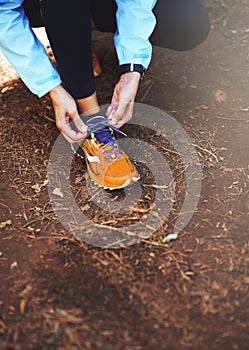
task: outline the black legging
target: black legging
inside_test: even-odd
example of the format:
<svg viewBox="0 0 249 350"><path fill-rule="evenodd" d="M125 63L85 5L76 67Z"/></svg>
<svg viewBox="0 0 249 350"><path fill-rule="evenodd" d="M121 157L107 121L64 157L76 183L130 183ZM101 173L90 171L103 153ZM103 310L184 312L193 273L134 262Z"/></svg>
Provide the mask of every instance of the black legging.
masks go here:
<svg viewBox="0 0 249 350"><path fill-rule="evenodd" d="M105 32L115 32L116 28L116 21L115 17L116 9L116 5L115 0L75 0L70 3L66 0L24 0L24 8L30 20L32 26L45 26L48 37L62 78L68 90L75 99L78 99L90 96L95 90L95 83L92 69L91 50L91 15L98 30ZM153 11L157 19L157 23L154 31L150 39L152 44L155 45L180 51L192 49L204 41L208 34L210 26L209 19L207 12L200 0L158 0L156 5Z"/></svg>

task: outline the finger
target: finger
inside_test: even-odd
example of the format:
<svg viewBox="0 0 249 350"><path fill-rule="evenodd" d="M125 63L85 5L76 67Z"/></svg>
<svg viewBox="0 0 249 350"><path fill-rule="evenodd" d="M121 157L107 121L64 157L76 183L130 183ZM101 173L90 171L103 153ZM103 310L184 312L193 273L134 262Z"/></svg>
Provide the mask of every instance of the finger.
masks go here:
<svg viewBox="0 0 249 350"><path fill-rule="evenodd" d="M113 113L112 118L117 120L118 124L123 123L131 119L134 105L134 102L128 101L130 102L120 102L118 107L114 114Z"/></svg>
<svg viewBox="0 0 249 350"><path fill-rule="evenodd" d="M107 116L111 118L112 118L113 114L114 114L118 107L118 99L116 95L116 90L115 88L112 98L111 103L108 107L106 113Z"/></svg>
<svg viewBox="0 0 249 350"><path fill-rule="evenodd" d="M67 136L68 135L63 132L61 132L61 133L67 141L71 144L73 144L74 143L72 139L71 138Z"/></svg>
<svg viewBox="0 0 249 350"><path fill-rule="evenodd" d="M82 133L78 133L74 135L70 133L62 131L61 132L62 134L69 143L80 143L84 141L87 135L88 134L84 135Z"/></svg>
<svg viewBox="0 0 249 350"><path fill-rule="evenodd" d="M109 117L110 116L111 118L111 116L114 112L115 108L114 110L114 105L112 104L110 105L109 105L106 111L106 116Z"/></svg>
<svg viewBox="0 0 249 350"><path fill-rule="evenodd" d="M76 131L71 128L70 124L66 124L57 126L58 128L66 139L71 143L78 142L82 142L87 136L87 132L84 132L84 133Z"/></svg>
<svg viewBox="0 0 249 350"><path fill-rule="evenodd" d="M129 103L125 111L125 112L120 120L117 122L116 127L119 128L129 121L132 118L134 106L134 103Z"/></svg>
<svg viewBox="0 0 249 350"><path fill-rule="evenodd" d="M71 119L73 120L74 124L78 130L79 131L82 133L86 133L87 131L87 127L84 123L83 120L82 120L77 112L73 113L75 114L70 115Z"/></svg>
<svg viewBox="0 0 249 350"><path fill-rule="evenodd" d="M108 108L106 113L107 119L110 124L115 125L117 124L117 120L113 117L114 113L115 113L118 106L118 104L114 103L116 104L112 103L114 104L111 104Z"/></svg>
<svg viewBox="0 0 249 350"><path fill-rule="evenodd" d="M114 111L111 116L113 120L116 120L118 122L121 120L125 113L127 106L127 102L119 102L119 103Z"/></svg>
<svg viewBox="0 0 249 350"><path fill-rule="evenodd" d="M57 118L56 123L57 127L61 132L64 136L70 143L75 142L82 141L86 138L87 134L87 129L83 122L83 131L74 130L71 125L69 115L69 113L62 118ZM75 120L76 118L76 122L74 121L74 123L78 125L77 129L81 127L81 122L79 125L77 118L77 112L75 113L71 113L71 115L74 115L74 120Z"/></svg>

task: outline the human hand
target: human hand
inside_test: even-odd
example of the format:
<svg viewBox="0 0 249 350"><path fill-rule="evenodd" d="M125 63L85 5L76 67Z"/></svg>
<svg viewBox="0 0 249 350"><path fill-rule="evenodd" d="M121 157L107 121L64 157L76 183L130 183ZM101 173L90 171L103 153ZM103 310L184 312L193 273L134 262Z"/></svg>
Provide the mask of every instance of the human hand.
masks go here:
<svg viewBox="0 0 249 350"><path fill-rule="evenodd" d="M132 118L134 103L138 88L140 79L140 73L136 72L127 72L129 73L122 74L119 80L114 89L113 97L112 98L111 103L106 112L109 122L119 128L126 123Z"/></svg>
<svg viewBox="0 0 249 350"><path fill-rule="evenodd" d="M81 119L78 113L77 106L75 101L72 97L62 86L63 85L59 85L50 91L50 95L54 109L56 120L56 125L66 139L71 143L82 142L86 138L87 134L87 128ZM72 120L77 130L73 130L70 124L71 119Z"/></svg>

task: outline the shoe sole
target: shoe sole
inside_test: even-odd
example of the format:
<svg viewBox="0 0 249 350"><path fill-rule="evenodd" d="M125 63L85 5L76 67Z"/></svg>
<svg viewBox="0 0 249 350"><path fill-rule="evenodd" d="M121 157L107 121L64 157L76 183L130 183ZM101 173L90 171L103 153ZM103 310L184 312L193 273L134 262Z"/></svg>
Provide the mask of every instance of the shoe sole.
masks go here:
<svg viewBox="0 0 249 350"><path fill-rule="evenodd" d="M98 72L94 71L93 74L94 72L94 77L96 78L100 76L102 72L103 71Z"/></svg>
<svg viewBox="0 0 249 350"><path fill-rule="evenodd" d="M138 181L139 181L140 177L140 175L137 176L139 177L135 177L129 178L125 181L125 183L120 186L116 187L110 187L101 185L96 182L92 179L91 180L92 182L100 187L105 189L106 190L113 190L122 189L129 186ZM74 149L72 144L71 143L71 148L74 153L75 154L80 158L84 160L85 160L85 157L78 153L77 150Z"/></svg>
<svg viewBox="0 0 249 350"><path fill-rule="evenodd" d="M140 179L140 175L137 177L128 178L124 184L118 187L110 187L102 186L98 184L94 181L92 180L93 182L99 186L105 188L103 189L113 190L122 189L131 185L136 182Z"/></svg>

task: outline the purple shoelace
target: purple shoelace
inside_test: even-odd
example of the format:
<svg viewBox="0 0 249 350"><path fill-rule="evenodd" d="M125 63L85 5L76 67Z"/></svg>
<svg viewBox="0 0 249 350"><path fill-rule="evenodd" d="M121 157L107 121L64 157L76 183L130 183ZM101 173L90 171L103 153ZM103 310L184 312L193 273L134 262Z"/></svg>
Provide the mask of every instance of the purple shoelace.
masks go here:
<svg viewBox="0 0 249 350"><path fill-rule="evenodd" d="M110 159L114 160L120 157L122 154L117 144L113 134L113 130L125 136L127 136L126 134L117 128L107 122L107 120L103 118L93 118L96 120L93 120L91 124L90 120L87 124L88 128L88 134L89 134L88 138L92 138L91 137L93 133L97 141L101 143L106 153L105 159L109 160ZM108 148L106 147L109 146Z"/></svg>

